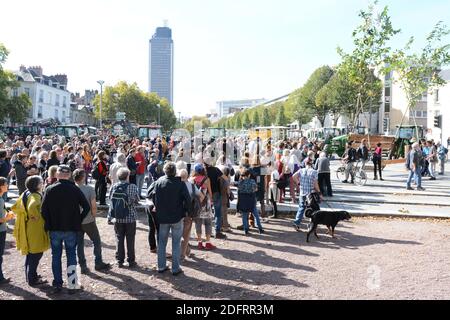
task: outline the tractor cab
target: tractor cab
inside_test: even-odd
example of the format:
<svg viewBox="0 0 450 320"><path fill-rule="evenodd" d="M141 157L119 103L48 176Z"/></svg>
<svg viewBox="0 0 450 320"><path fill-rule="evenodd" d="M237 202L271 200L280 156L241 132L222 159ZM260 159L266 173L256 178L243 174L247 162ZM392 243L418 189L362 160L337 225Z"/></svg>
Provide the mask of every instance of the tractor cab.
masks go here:
<svg viewBox="0 0 450 320"><path fill-rule="evenodd" d="M137 135L140 140L147 138L151 139L162 136L162 126L156 125L139 125L137 129Z"/></svg>

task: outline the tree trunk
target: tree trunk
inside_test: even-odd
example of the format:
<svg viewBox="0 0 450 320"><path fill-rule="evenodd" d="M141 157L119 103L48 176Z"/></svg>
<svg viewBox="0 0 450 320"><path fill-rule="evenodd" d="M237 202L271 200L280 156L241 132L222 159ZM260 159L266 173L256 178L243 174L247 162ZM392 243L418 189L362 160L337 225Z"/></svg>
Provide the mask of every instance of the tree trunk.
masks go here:
<svg viewBox="0 0 450 320"><path fill-rule="evenodd" d="M341 116L337 115L338 116L334 115L333 120L333 127L337 127L337 124L340 118L340 117Z"/></svg>

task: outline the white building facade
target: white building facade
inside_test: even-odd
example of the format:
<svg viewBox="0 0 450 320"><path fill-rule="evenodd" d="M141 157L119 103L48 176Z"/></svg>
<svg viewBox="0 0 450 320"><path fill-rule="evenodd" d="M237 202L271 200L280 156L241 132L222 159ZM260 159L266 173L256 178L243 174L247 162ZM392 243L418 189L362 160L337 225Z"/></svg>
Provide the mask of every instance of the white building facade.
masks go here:
<svg viewBox="0 0 450 320"><path fill-rule="evenodd" d="M62 123L66 123L70 122L70 99L71 95L67 88L67 75L44 76L41 67L34 67L26 68L22 66L19 71L14 72L20 84L19 88L12 90L12 95L19 95L23 93L27 94L33 104L26 122L29 123L45 119L53 119Z"/></svg>
<svg viewBox="0 0 450 320"><path fill-rule="evenodd" d="M423 126L426 131L428 124L428 99L426 91L423 95L422 98L412 110L405 114L408 107L408 102L406 94L400 83L396 79L396 72L392 72L384 77L383 85L382 103L379 112L379 133L382 134L392 135L396 134L397 126L401 124L403 117L403 125L416 125Z"/></svg>
<svg viewBox="0 0 450 320"><path fill-rule="evenodd" d="M228 115L250 108L255 107L266 102L266 100L264 99L248 99L246 100L236 100L220 101L216 103L216 111L219 118L227 117Z"/></svg>
<svg viewBox="0 0 450 320"><path fill-rule="evenodd" d="M449 70L445 70L440 73L440 76L447 82L446 85L439 88L430 93L428 97L428 123L427 138L436 141L440 141L444 146L448 146L450 138L450 68ZM437 116L441 116L441 128L439 128L434 126L434 121Z"/></svg>

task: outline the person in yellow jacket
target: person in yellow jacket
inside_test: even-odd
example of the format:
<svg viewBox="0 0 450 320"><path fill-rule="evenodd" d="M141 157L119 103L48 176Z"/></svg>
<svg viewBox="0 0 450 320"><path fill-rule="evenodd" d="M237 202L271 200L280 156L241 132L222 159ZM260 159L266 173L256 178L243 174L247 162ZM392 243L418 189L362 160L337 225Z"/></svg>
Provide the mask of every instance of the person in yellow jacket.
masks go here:
<svg viewBox="0 0 450 320"><path fill-rule="evenodd" d="M24 255L26 255L25 268L26 278L29 285L33 287L48 283L37 274L37 269L44 252L50 248L50 242L48 232L44 229L45 222L41 214L42 197L41 193L43 189L43 179L39 176L31 176L26 179L25 185L27 189L19 198L17 202L13 205L12 210L16 215L16 222L13 234L16 240L16 248Z"/></svg>

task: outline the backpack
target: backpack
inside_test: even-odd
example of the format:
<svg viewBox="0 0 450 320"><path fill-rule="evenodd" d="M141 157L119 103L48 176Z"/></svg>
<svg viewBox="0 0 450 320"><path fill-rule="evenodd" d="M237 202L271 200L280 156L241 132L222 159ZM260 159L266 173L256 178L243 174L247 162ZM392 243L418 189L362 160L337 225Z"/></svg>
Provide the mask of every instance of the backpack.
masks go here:
<svg viewBox="0 0 450 320"><path fill-rule="evenodd" d="M320 210L320 205L319 207L320 199L320 195L316 192L311 192L306 198L306 205L305 216L309 218L311 218L312 214L315 212Z"/></svg>
<svg viewBox="0 0 450 320"><path fill-rule="evenodd" d="M196 183L196 185L199 189L200 191L202 187L207 180L209 178L205 177L198 186ZM207 197L205 197L201 203L200 201L201 208L205 207L207 204Z"/></svg>
<svg viewBox="0 0 450 320"><path fill-rule="evenodd" d="M111 218L120 219L125 219L130 214L129 205L128 191L129 183L121 183L114 186L111 195L111 204L109 214Z"/></svg>
<svg viewBox="0 0 450 320"><path fill-rule="evenodd" d="M202 209L202 205L199 199L195 194L195 188L194 184L191 184L192 190L192 194L193 194L188 210L188 217L192 218L196 218L199 216Z"/></svg>
<svg viewBox="0 0 450 320"><path fill-rule="evenodd" d="M93 170L91 174L92 174L92 178L95 180L98 180L100 177L100 173L98 167L98 165L96 165Z"/></svg>

